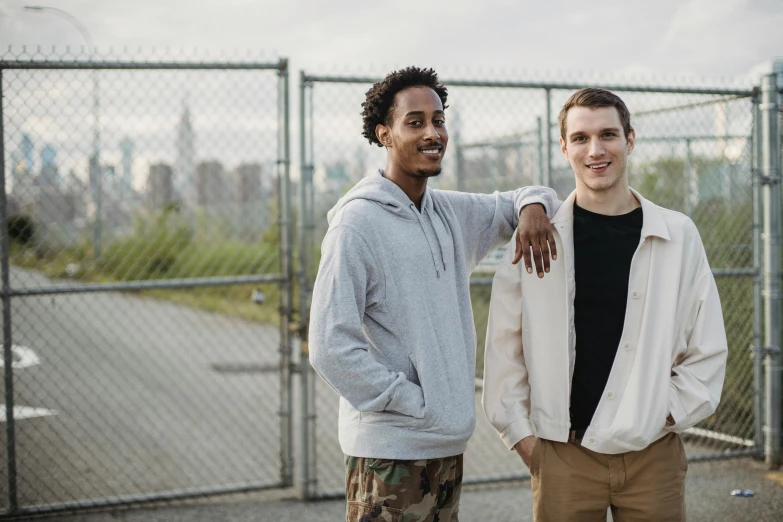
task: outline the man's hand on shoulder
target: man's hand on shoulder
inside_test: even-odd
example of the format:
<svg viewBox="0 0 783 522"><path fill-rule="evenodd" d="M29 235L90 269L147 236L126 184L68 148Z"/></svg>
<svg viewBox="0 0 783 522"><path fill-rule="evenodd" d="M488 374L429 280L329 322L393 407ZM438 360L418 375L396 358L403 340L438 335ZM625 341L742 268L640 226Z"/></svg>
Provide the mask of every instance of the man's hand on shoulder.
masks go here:
<svg viewBox="0 0 783 522"><path fill-rule="evenodd" d="M550 254L553 261L557 259L556 245L554 239L554 229L542 204L532 204L524 207L520 213L516 236L516 252L512 263L516 264L523 258L527 272L532 274L534 262L539 279L543 278L545 273L550 271Z"/></svg>
<svg viewBox="0 0 783 522"><path fill-rule="evenodd" d="M530 469L532 452L536 441L536 437L532 435L524 438L515 444L514 447L515 450L520 456L527 467Z"/></svg>

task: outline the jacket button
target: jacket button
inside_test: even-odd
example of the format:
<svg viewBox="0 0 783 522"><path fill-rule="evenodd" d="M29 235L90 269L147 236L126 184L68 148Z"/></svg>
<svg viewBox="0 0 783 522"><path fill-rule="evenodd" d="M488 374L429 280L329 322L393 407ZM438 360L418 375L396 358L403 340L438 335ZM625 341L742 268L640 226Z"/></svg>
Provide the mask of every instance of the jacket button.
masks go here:
<svg viewBox="0 0 783 522"><path fill-rule="evenodd" d="M610 390L607 394L607 398L611 400L612 399L614 398L614 393L611 391Z"/></svg>
<svg viewBox="0 0 783 522"><path fill-rule="evenodd" d="M625 342L623 345L623 349L627 351L630 350L631 346L629 342Z"/></svg>
<svg viewBox="0 0 783 522"><path fill-rule="evenodd" d="M640 294L639 293L638 291L633 291L632 294L632 298L634 299L638 299Z"/></svg>
<svg viewBox="0 0 783 522"><path fill-rule="evenodd" d="M588 444L593 445L595 445L596 441L597 440L593 437L590 437L588 440Z"/></svg>

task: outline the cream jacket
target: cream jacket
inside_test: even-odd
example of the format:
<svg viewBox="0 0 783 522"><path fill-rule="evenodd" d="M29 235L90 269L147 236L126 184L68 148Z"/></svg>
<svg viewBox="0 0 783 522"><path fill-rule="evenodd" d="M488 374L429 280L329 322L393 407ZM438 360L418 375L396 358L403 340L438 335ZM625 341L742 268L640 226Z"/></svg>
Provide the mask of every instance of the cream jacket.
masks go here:
<svg viewBox="0 0 783 522"><path fill-rule="evenodd" d="M719 296L698 231L689 217L657 206L633 191L644 211L640 243L632 259L624 329L604 393L582 442L589 450L609 454L641 450L670 431L681 432L711 415L718 405L725 376L727 345ZM573 231L573 207L576 193L572 193L553 218L558 257L543 279L526 272L522 263L511 265L514 247L508 249L494 277L487 333L482 404L487 417L509 449L529 435L562 442L568 440L570 392L575 360L574 296L575 286ZM675 424L666 423L670 413Z"/></svg>

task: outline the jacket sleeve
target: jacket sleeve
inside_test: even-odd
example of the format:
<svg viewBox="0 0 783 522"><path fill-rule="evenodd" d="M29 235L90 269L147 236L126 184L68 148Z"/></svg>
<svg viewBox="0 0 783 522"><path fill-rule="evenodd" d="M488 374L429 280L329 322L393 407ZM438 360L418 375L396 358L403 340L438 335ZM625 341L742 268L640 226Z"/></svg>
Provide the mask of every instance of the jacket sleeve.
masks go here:
<svg viewBox="0 0 783 522"><path fill-rule="evenodd" d="M557 194L551 188L540 186L532 186L505 192L495 192L491 194L481 194L444 191L456 214L461 228L468 258L467 263L471 269L476 267L478 263L492 251L510 240L517 226L521 210L528 205L538 203L543 204L550 219L554 216L562 202L557 198Z"/></svg>
<svg viewBox="0 0 783 522"><path fill-rule="evenodd" d="M391 371L371 355L368 341L363 330L364 310L383 299L385 280L376 272L378 267L367 244L357 231L346 225L330 229L323 243L321 260L313 291L309 337L309 359L316 372L356 409L361 412L388 410L418 418L424 417L424 396L421 387L408 380L404 373Z"/></svg>
<svg viewBox="0 0 783 522"><path fill-rule="evenodd" d="M670 410L674 423L666 426L671 431L680 432L693 426L714 413L719 403L725 376L728 348L720 302L717 287L713 276L708 266L707 271L698 281L694 288L694 302L689 323L690 331L686 331L686 348L678 357L672 369L669 398Z"/></svg>
<svg viewBox="0 0 783 522"><path fill-rule="evenodd" d="M517 442L533 433L530 417L530 389L522 345L522 311L520 277L520 267L511 265L511 255L513 251L509 249L498 267L493 282L489 313L485 351L482 405L487 418L499 434L508 449L512 449Z"/></svg>

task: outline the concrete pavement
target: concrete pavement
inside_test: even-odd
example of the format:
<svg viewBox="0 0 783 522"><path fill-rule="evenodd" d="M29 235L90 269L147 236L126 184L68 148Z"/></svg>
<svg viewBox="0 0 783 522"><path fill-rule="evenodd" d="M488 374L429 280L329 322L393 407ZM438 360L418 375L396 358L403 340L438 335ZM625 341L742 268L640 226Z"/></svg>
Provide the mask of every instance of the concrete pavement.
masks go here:
<svg viewBox="0 0 783 522"><path fill-rule="evenodd" d="M689 522L780 522L783 518L783 485L774 479L783 481L783 474L772 475L760 464L745 458L723 461L692 463L689 469L686 488L687 516ZM111 512L61 516L53 519L62 522L94 522L111 521L134 522L181 522L222 521L229 522L252 521L307 522L344 520L344 500L333 500L304 503L291 499L292 491L285 491L193 502L187 504ZM529 482L522 481L501 486L469 486L463 493L460 516L461 521L525 522L532 521L532 499ZM732 497L730 491L737 488L754 490L755 496L750 498Z"/></svg>

